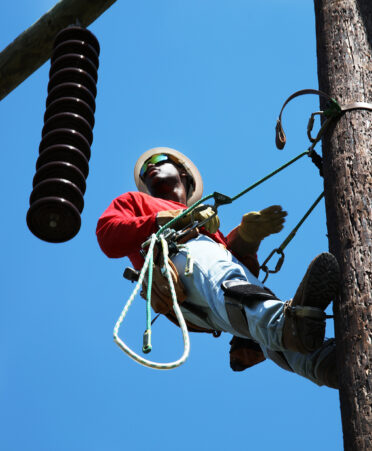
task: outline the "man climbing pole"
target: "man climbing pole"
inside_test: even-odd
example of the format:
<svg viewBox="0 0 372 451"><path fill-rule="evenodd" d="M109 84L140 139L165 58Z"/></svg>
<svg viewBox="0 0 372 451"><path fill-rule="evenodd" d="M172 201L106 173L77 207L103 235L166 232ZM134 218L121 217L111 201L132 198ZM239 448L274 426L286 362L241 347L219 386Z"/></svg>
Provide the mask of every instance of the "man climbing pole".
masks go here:
<svg viewBox="0 0 372 451"><path fill-rule="evenodd" d="M240 371L268 358L283 368L301 375L317 384L338 388L334 339L324 341L326 316L324 311L337 294L339 279L339 269L335 257L328 253L319 254L311 263L293 298L286 302L281 301L257 279L259 268L256 253L262 240L269 235L281 231L286 214L280 206L272 206L258 212L251 212L244 215L241 223L225 237L219 230L219 219L213 208L201 205L176 221L172 228L183 231L169 259L178 300L190 331L201 331L215 333L228 332L234 336L230 353L230 363L233 370ZM116 198L109 206L98 221L97 236L101 248L108 257L117 258L128 256L135 268L140 270L144 261L140 252L142 244L156 231L202 198L203 184L199 171L188 157L173 149L160 147L145 152L137 161L134 172L138 192L128 192ZM159 256L155 256L154 276L151 300L152 307L157 312L165 314L170 320L175 321L171 297L167 281L160 268Z"/></svg>

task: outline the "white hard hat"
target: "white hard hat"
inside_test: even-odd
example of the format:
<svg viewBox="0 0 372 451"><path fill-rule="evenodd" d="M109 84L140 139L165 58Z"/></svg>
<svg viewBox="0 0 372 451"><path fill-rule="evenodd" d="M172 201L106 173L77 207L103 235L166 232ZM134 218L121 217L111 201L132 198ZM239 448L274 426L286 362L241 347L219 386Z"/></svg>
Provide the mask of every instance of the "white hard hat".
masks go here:
<svg viewBox="0 0 372 451"><path fill-rule="evenodd" d="M187 194L187 206L190 206L201 199L203 191L203 184L201 176L198 170L192 161L180 152L174 149L167 147L157 147L149 150L142 154L137 161L134 170L134 176L136 185L139 191L149 194L149 191L140 176L140 170L145 162L154 155L161 154L171 155L176 160L178 164L182 165L188 174L188 175L192 177L194 184L190 186L189 192Z"/></svg>

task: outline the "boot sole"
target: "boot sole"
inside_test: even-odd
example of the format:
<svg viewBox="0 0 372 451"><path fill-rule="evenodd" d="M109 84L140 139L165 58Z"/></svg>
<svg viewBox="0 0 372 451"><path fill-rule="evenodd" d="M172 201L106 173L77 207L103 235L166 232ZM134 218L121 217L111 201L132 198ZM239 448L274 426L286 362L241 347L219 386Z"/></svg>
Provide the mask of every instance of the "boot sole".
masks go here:
<svg viewBox="0 0 372 451"><path fill-rule="evenodd" d="M340 272L338 263L334 255L327 253L322 253L316 257L310 265L307 275L305 276L303 292L301 297L303 301L301 305L308 306L317 307L323 310L327 308L331 301L334 300L338 293L340 277Z"/></svg>

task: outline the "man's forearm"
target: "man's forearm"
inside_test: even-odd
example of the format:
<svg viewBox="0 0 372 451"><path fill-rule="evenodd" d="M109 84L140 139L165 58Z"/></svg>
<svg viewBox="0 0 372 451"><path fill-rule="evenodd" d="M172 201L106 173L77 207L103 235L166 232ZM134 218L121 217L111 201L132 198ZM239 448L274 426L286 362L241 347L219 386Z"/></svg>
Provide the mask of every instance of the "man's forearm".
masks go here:
<svg viewBox="0 0 372 451"><path fill-rule="evenodd" d="M261 241L255 241L249 242L243 239L239 233L239 226L230 232L227 238L228 245L232 252L238 256L242 257L242 258L248 255L252 255L255 256L258 250Z"/></svg>

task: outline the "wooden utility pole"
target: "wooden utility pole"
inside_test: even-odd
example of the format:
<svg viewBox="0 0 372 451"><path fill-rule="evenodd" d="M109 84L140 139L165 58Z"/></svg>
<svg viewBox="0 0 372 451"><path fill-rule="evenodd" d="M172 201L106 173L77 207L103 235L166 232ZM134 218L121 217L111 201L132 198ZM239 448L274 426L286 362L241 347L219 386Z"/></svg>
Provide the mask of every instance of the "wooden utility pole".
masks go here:
<svg viewBox="0 0 372 451"><path fill-rule="evenodd" d="M117 0L60 0L52 9L46 13L34 24L20 35L0 53L0 101L50 58L54 39L58 32L69 25L76 24L86 27L99 17L103 12L113 4Z"/></svg>
<svg viewBox="0 0 372 451"><path fill-rule="evenodd" d="M336 255L341 267L342 285L339 301L334 307L338 365L340 380L340 397L345 451L372 451L372 228L372 111L354 110L345 113L323 138L323 156L326 209L330 251ZM343 105L353 102L360 101L372 103L372 0L314 0L315 5L319 88L329 94Z"/></svg>

